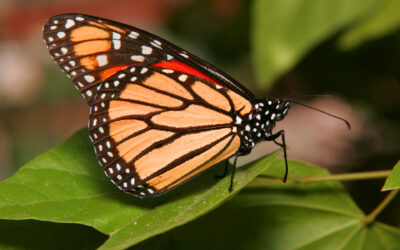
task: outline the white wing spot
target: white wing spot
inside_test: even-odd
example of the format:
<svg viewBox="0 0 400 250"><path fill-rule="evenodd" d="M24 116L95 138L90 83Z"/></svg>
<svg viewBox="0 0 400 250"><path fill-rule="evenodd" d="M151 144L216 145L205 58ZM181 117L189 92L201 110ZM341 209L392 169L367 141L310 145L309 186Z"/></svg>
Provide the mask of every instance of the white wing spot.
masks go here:
<svg viewBox="0 0 400 250"><path fill-rule="evenodd" d="M112 172L114 172L112 168L110 168L112 167L108 168L109 173L112 174L114 173ZM103 159L104 159L104 158L103 157Z"/></svg>
<svg viewBox="0 0 400 250"><path fill-rule="evenodd" d="M109 141L107 141L106 144L107 148L111 148L111 145Z"/></svg>
<svg viewBox="0 0 400 250"><path fill-rule="evenodd" d="M52 37L48 37L48 41L50 42L54 41L54 38Z"/></svg>
<svg viewBox="0 0 400 250"><path fill-rule="evenodd" d="M184 53L180 53L178 54L182 56L187 59L190 57L186 54Z"/></svg>
<svg viewBox="0 0 400 250"><path fill-rule="evenodd" d="M131 67L130 70L131 73L135 72L136 68L135 67Z"/></svg>
<svg viewBox="0 0 400 250"><path fill-rule="evenodd" d="M117 39L117 40L121 39L121 35L119 33L115 32L113 32L112 37L113 39Z"/></svg>
<svg viewBox="0 0 400 250"><path fill-rule="evenodd" d="M104 92L101 96L101 99L103 99L107 96L106 95Z"/></svg>
<svg viewBox="0 0 400 250"><path fill-rule="evenodd" d="M162 44L160 42L156 40L152 41L151 40L150 44L155 47L161 49L163 48L160 46ZM155 42L157 41L158 43Z"/></svg>
<svg viewBox="0 0 400 250"><path fill-rule="evenodd" d="M133 61L142 62L145 60L145 57L140 55L135 55L131 56L131 58Z"/></svg>
<svg viewBox="0 0 400 250"><path fill-rule="evenodd" d="M178 79L182 82L186 81L187 79L187 75L183 74L179 76Z"/></svg>
<svg viewBox="0 0 400 250"><path fill-rule="evenodd" d="M113 156L112 152L107 152L107 154L109 157L113 157L114 155Z"/></svg>
<svg viewBox="0 0 400 250"><path fill-rule="evenodd" d="M68 50L66 47L62 47L61 50L62 53L65 54L69 51Z"/></svg>
<svg viewBox="0 0 400 250"><path fill-rule="evenodd" d="M147 191L151 194L153 194L155 192L151 189L147 189Z"/></svg>
<svg viewBox="0 0 400 250"><path fill-rule="evenodd" d="M109 88L109 83L107 82L104 84L105 88Z"/></svg>
<svg viewBox="0 0 400 250"><path fill-rule="evenodd" d="M75 21L71 19L67 19L66 23L65 24L65 28L68 29L74 26L75 25Z"/></svg>
<svg viewBox="0 0 400 250"><path fill-rule="evenodd" d="M119 81L118 81L114 81L114 83L113 83L116 88L120 83Z"/></svg>
<svg viewBox="0 0 400 250"><path fill-rule="evenodd" d="M86 95L90 97L91 95L92 97L92 91L91 90L87 90L86 93Z"/></svg>
<svg viewBox="0 0 400 250"><path fill-rule="evenodd" d="M50 26L50 29L53 30L57 29L57 26L53 25L54 26Z"/></svg>
<svg viewBox="0 0 400 250"><path fill-rule="evenodd" d="M102 127L98 127L100 128L98 129L100 133L104 133L104 129Z"/></svg>
<svg viewBox="0 0 400 250"><path fill-rule="evenodd" d="M58 20L54 20L53 22L54 24L58 24L60 22Z"/></svg>
<svg viewBox="0 0 400 250"><path fill-rule="evenodd" d="M132 186L135 184L135 179L133 178L131 178L130 182Z"/></svg>
<svg viewBox="0 0 400 250"><path fill-rule="evenodd" d="M169 74L174 72L174 70L170 69L162 69L162 72Z"/></svg>
<svg viewBox="0 0 400 250"><path fill-rule="evenodd" d="M119 40L113 40L113 46L115 50L117 50L121 48L121 41Z"/></svg>
<svg viewBox="0 0 400 250"><path fill-rule="evenodd" d="M118 175L117 178L118 180L122 180L122 176L120 175Z"/></svg>
<svg viewBox="0 0 400 250"><path fill-rule="evenodd" d="M98 66L102 67L100 66L104 66L108 64L108 57L105 55L98 55L96 58L98 65Z"/></svg>
<svg viewBox="0 0 400 250"><path fill-rule="evenodd" d="M167 60L172 60L174 57L168 54L167 55Z"/></svg>
<svg viewBox="0 0 400 250"><path fill-rule="evenodd" d="M143 74L147 72L149 70L145 67L143 68L142 68L140 73Z"/></svg>
<svg viewBox="0 0 400 250"><path fill-rule="evenodd" d="M57 35L57 37L61 39L62 38L64 38L66 34L64 33L66 32L58 32Z"/></svg>
<svg viewBox="0 0 400 250"><path fill-rule="evenodd" d="M128 185L127 182L124 182L123 185L126 189Z"/></svg>
<svg viewBox="0 0 400 250"><path fill-rule="evenodd" d="M129 35L127 36L133 39L136 39L139 35L140 34L134 31L131 31Z"/></svg>
<svg viewBox="0 0 400 250"><path fill-rule="evenodd" d="M75 18L75 20L79 21L83 21L86 20L82 17L79 16Z"/></svg>
<svg viewBox="0 0 400 250"><path fill-rule="evenodd" d="M143 45L142 48L142 54L146 55L150 55L151 54L153 49L150 47Z"/></svg>
<svg viewBox="0 0 400 250"><path fill-rule="evenodd" d="M129 174L130 173L130 169L128 167L127 169L126 167L125 172Z"/></svg>
<svg viewBox="0 0 400 250"><path fill-rule="evenodd" d="M88 83L90 83L94 81L95 79L93 76L89 75L85 75L84 78Z"/></svg>
<svg viewBox="0 0 400 250"><path fill-rule="evenodd" d="M136 81L137 77L133 76L130 80L132 82Z"/></svg>
<svg viewBox="0 0 400 250"><path fill-rule="evenodd" d="M85 86L80 82L77 82L77 85L81 88Z"/></svg>
<svg viewBox="0 0 400 250"><path fill-rule="evenodd" d="M73 68L76 64L75 61L69 61L69 63Z"/></svg>
<svg viewBox="0 0 400 250"><path fill-rule="evenodd" d="M77 75L76 71L73 71L69 74L72 76L76 76Z"/></svg>
<svg viewBox="0 0 400 250"><path fill-rule="evenodd" d="M94 119L92 123L92 125L93 127L97 125L97 119ZM99 149L101 152L102 145L99 145Z"/></svg>
<svg viewBox="0 0 400 250"><path fill-rule="evenodd" d="M120 79L125 77L125 75L126 74L122 73L118 75L119 80Z"/></svg>
<svg viewBox="0 0 400 250"><path fill-rule="evenodd" d="M116 166L117 171L120 171L121 169L121 167L119 163L117 163Z"/></svg>

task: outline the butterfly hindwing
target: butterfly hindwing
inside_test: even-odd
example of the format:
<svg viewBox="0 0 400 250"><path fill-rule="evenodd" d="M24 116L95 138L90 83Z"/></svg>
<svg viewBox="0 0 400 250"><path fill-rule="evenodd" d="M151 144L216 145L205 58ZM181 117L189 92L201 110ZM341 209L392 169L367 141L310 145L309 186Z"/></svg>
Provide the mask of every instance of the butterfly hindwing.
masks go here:
<svg viewBox="0 0 400 250"><path fill-rule="evenodd" d="M102 84L94 101L91 105L91 112L89 126L90 136L94 144L97 156L107 176L121 189L139 196L150 196L160 194L180 184L235 153L239 148L241 142L230 114L237 109L242 108L229 101L230 91L191 75L184 75L180 72L158 68L132 67L123 70L108 79Z"/></svg>

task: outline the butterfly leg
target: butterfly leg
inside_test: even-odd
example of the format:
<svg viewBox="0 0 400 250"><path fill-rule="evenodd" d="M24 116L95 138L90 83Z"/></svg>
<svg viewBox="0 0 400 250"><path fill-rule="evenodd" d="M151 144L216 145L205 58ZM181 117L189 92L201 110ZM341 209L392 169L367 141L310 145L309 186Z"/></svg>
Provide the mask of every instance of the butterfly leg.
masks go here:
<svg viewBox="0 0 400 250"><path fill-rule="evenodd" d="M273 141L282 148L284 153L285 167L285 174L282 180L284 182L288 181L287 180L288 174L288 168L287 155L285 139L285 135L284 130L281 130L276 133L272 135L265 138L265 140L270 141L272 140ZM282 143L276 142L275 140L279 137L281 137Z"/></svg>
<svg viewBox="0 0 400 250"><path fill-rule="evenodd" d="M230 186L228 190L230 191L228 192L232 192L233 190L233 188L234 176L236 168L237 160L239 156L239 155L236 154L234 157L235 157L234 160L232 169L231 176Z"/></svg>
<svg viewBox="0 0 400 250"><path fill-rule="evenodd" d="M215 178L220 179L224 178L227 174L228 167L229 163L229 158L225 160L225 166L224 171L222 175L215 175Z"/></svg>

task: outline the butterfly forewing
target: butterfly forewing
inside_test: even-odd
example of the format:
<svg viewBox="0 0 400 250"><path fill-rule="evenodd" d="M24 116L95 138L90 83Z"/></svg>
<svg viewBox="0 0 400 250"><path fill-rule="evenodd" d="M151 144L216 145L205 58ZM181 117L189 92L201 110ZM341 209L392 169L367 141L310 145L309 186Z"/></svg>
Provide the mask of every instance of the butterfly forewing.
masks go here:
<svg viewBox="0 0 400 250"><path fill-rule="evenodd" d="M237 127L253 110L254 96L246 89L223 72L176 46L156 36L136 28L108 20L79 14L70 14L52 17L44 26L44 38L54 60L72 80L90 106L90 116L89 127L90 137L94 144L97 157L106 174L116 186L125 191L141 197L146 197L161 194L181 184L219 162L237 153L243 143Z"/></svg>
<svg viewBox="0 0 400 250"><path fill-rule="evenodd" d="M75 85L81 92L86 101L90 103L96 94L98 84L102 82L110 76L130 65L146 65L165 60L171 60L173 57L161 51L160 41L143 36L139 30L128 28L120 24L115 24L108 21L92 17L79 15L62 15L51 18L44 26L44 38L51 54L53 58L65 73L74 81Z"/></svg>
<svg viewBox="0 0 400 250"><path fill-rule="evenodd" d="M230 100L229 95L230 91L224 88L217 88L215 84L190 75L186 75L176 71L157 68L151 68L136 66L122 70L102 83L97 96L91 106L91 111L89 127L90 136L94 143L97 156L107 175L114 183L122 189L140 196L148 196L160 194L180 184L222 160L234 154L240 148L240 140L233 122L231 114L240 107Z"/></svg>

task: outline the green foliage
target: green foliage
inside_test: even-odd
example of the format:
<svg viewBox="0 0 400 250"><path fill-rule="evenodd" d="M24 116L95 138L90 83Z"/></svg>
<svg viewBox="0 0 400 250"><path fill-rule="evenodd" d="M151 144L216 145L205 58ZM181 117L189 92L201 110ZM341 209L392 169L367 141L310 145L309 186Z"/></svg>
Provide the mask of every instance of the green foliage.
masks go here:
<svg viewBox="0 0 400 250"><path fill-rule="evenodd" d="M123 249L141 242L137 248L204 249L212 242L217 248L242 249L246 246L250 249L264 249L267 245L273 249L321 249L329 249L338 245L346 249L359 248L364 245L372 246L376 249L383 249L384 245L400 247L400 230L378 222L368 220L339 182L329 182L310 184L284 184L275 181L282 176L283 161L274 161L280 152L274 153L239 169L235 179L235 190L231 194L226 190L229 185L229 176L217 182L212 176L222 168L216 168L164 196L152 199L141 199L129 196L116 189L107 179L95 159L92 146L87 134L87 130L83 129L67 141L33 160L20 169L14 176L0 183L0 230L8 231L2 235L20 234L27 230L37 232L19 243L12 237L0 237L0 246L26 246L28 240L33 248L40 248L45 245L49 246L66 240L67 236L83 239L81 246L98 246L105 240L104 235L95 233L86 227L68 224L73 223L90 226L110 236L100 248L104 249ZM326 176L330 174L325 170L299 162L290 162L290 172L289 179L301 176ZM27 219L66 223L65 228L60 224L33 221ZM64 246L74 246L78 241L71 241ZM259 173L264 174L249 184ZM209 215L197 218L213 210ZM47 241L47 237L55 240ZM217 208L227 201L222 207Z"/></svg>
<svg viewBox="0 0 400 250"><path fill-rule="evenodd" d="M265 88L270 87L277 78L292 67L308 52L319 43L331 37L339 31L370 11L379 1L375 0L354 0L350 1L346 0L329 1L309 0L255 0L253 5L252 44L252 51L254 67L259 84Z"/></svg>
<svg viewBox="0 0 400 250"><path fill-rule="evenodd" d="M45 221L68 223L76 223L90 226L111 237L105 244L104 248L124 248L188 222L215 208L230 197L234 195L249 182L268 167L280 152L274 153L254 163L241 168L236 175L234 190L231 194L227 189L230 182L229 177L216 181L212 172L205 174L180 188L160 197L144 200L127 195L117 189L106 177L96 160L91 142L88 138L87 129L83 129L67 141L33 160L21 168L15 175L0 183L0 219L13 220L20 220L33 219Z"/></svg>
<svg viewBox="0 0 400 250"><path fill-rule="evenodd" d="M400 187L400 161L398 161L396 165L394 167L392 172L386 180L386 181L382 189L383 191L395 189L399 189Z"/></svg>
<svg viewBox="0 0 400 250"><path fill-rule="evenodd" d="M400 22L400 15L398 15L400 7L400 1L396 0L383 0L376 4L375 11L370 11L371 13L360 20L355 26L351 28L343 34L339 40L339 45L342 49L347 50L354 48L367 41L379 38L395 31L398 29Z"/></svg>
<svg viewBox="0 0 400 250"><path fill-rule="evenodd" d="M271 180L258 178L254 183L265 181L264 185L250 185L231 200L209 214L160 236L147 240L133 249L206 249L212 247L216 249L337 249L398 249L400 245L400 230L375 221L368 222L366 215L361 211L347 192L339 182L329 182L310 184L284 184ZM328 176L329 174L326 170L302 163L296 162L290 162L290 178L301 176ZM272 165L264 174L270 176L280 178L282 173L282 161L275 161Z"/></svg>

